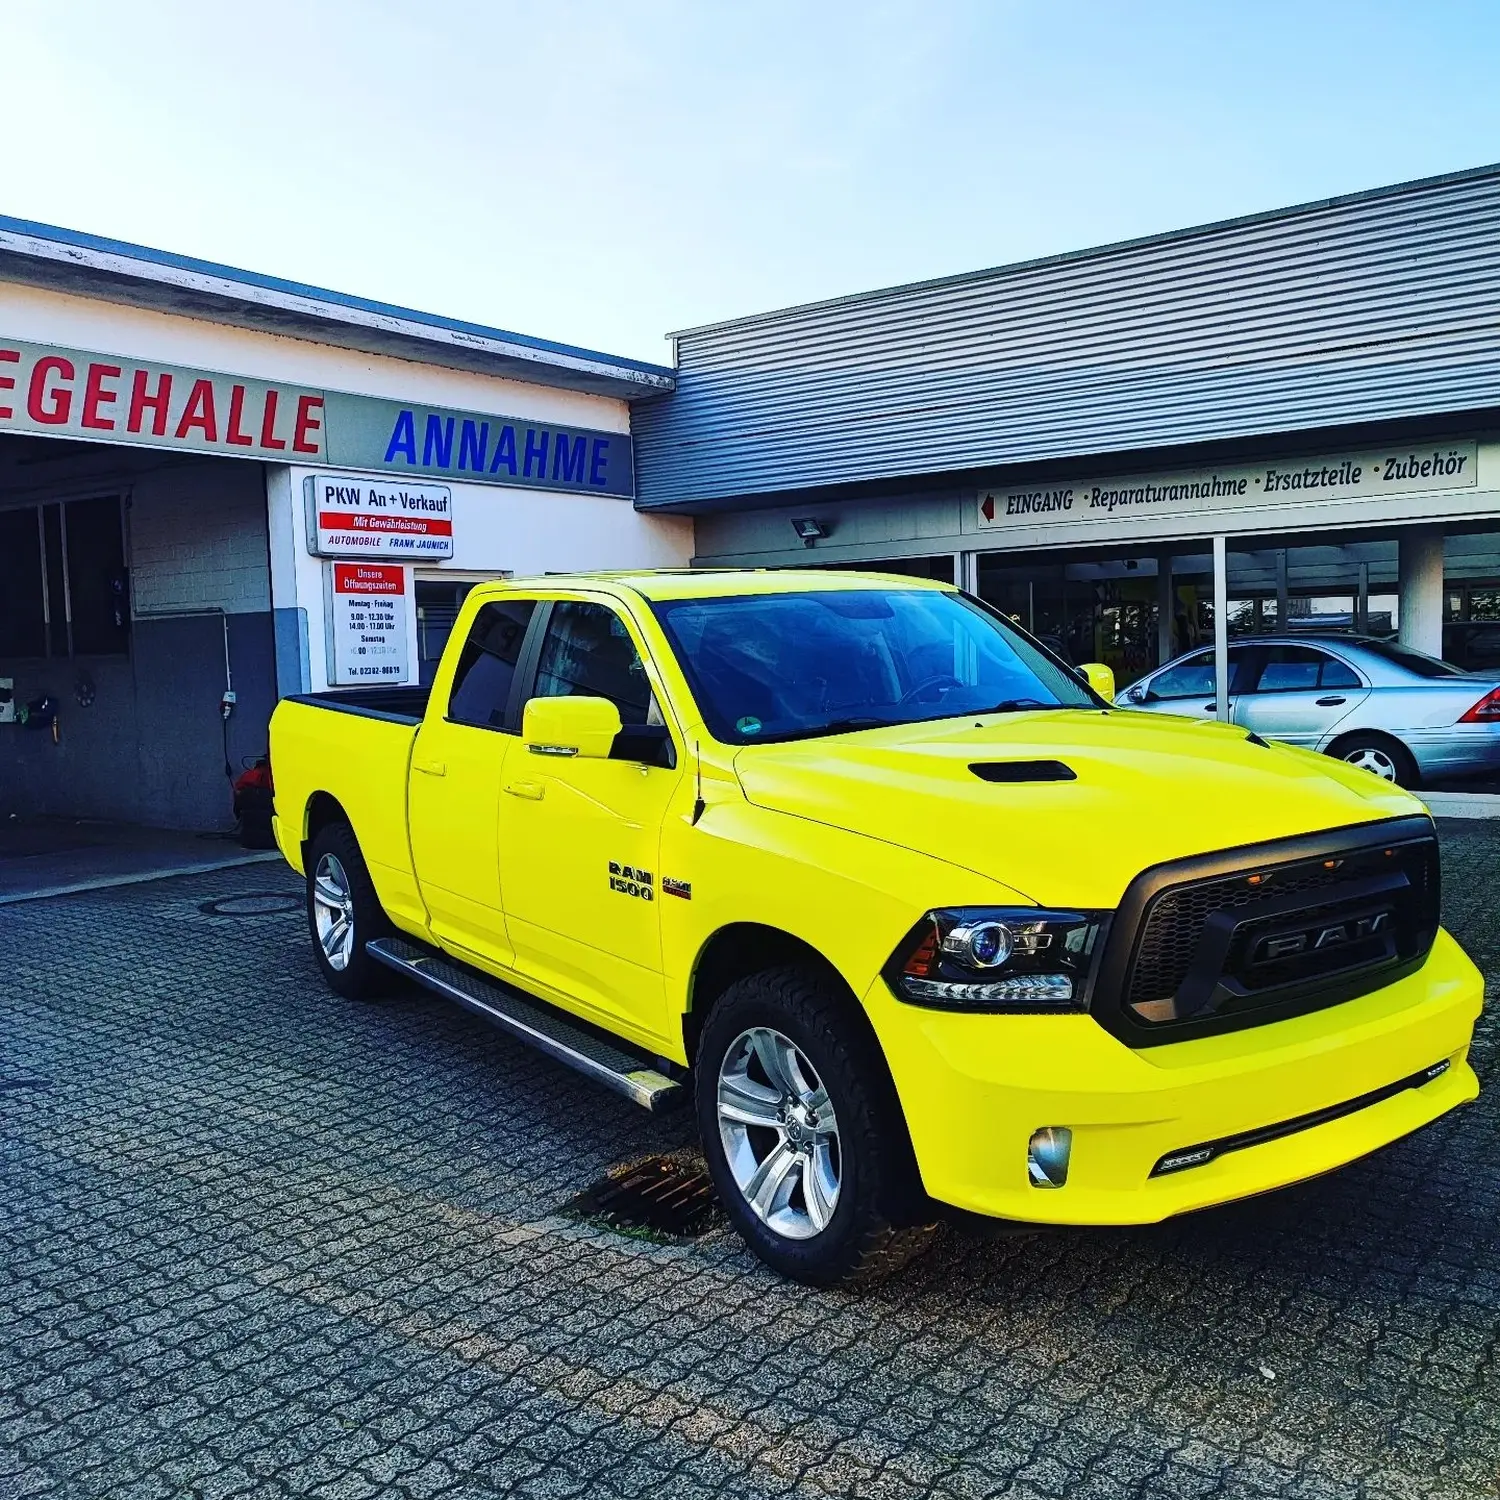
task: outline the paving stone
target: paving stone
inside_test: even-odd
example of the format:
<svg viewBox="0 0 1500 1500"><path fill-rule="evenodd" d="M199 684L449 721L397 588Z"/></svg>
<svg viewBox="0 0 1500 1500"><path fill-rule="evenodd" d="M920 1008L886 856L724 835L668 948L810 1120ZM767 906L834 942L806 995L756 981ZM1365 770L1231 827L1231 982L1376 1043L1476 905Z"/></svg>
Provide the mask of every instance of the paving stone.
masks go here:
<svg viewBox="0 0 1500 1500"><path fill-rule="evenodd" d="M724 1229L690 1244L656 1245L574 1222L559 1207L612 1163L690 1143L690 1119L649 1117L418 991L351 1006L320 985L297 915L217 919L197 909L208 898L295 884L264 865L30 903L0 911L0 1038L5 1076L46 1078L50 1089L0 1092L0 1495L98 1497L605 1497L1163 1497L1263 1500L1428 1500L1500 1494L1500 1106L1494 1096L1373 1157L1296 1189L1148 1229L1064 1232L991 1242L951 1235L898 1280L864 1294L817 1293L776 1280ZM1445 919L1495 983L1500 981L1500 828L1445 825ZM1494 1079L1498 1025L1487 1014L1474 1053L1483 1081Z"/></svg>

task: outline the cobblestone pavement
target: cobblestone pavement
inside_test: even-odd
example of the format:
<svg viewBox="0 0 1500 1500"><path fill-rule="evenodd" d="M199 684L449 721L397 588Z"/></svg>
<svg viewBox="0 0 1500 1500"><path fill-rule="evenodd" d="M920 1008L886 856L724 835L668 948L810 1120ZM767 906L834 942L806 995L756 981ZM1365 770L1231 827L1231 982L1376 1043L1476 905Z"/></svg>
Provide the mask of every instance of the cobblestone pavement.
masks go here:
<svg viewBox="0 0 1500 1500"><path fill-rule="evenodd" d="M0 1140L0 1496L660 1496L1476 1496L1500 1493L1500 1089L1417 1137L1306 1187L1156 1228L980 1242L952 1235L904 1275L869 1294L821 1294L776 1281L723 1228L696 1242L661 1245L569 1220L557 1207L616 1161L686 1142L686 1119L653 1120L421 993L366 1007L338 1001L317 981L298 915L213 916L198 909L207 897L296 885L282 867L263 866L33 903L0 912ZM1446 831L1448 921L1490 975L1500 974L1500 829L1474 823ZM1488 1018L1476 1054L1481 1075L1493 1077L1497 1026Z"/></svg>

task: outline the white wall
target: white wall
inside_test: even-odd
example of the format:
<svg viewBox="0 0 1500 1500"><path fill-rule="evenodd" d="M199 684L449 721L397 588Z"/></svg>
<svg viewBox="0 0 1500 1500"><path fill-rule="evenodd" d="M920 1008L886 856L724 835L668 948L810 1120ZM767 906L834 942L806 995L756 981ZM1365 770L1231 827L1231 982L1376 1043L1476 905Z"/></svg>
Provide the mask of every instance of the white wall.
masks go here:
<svg viewBox="0 0 1500 1500"><path fill-rule="evenodd" d="M345 349L304 340L241 329L202 320L0 281L0 337L128 356L325 389L622 432L629 431L629 410L626 401Z"/></svg>

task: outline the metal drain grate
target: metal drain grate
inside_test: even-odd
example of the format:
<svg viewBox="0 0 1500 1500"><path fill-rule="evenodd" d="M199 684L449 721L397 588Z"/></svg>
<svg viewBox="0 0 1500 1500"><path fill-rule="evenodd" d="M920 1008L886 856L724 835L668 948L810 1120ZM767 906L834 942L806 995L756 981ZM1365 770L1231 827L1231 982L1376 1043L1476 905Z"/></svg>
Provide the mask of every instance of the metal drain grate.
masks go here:
<svg viewBox="0 0 1500 1500"><path fill-rule="evenodd" d="M708 1172L700 1157L656 1155L642 1158L611 1169L604 1177L563 1205L562 1212L629 1234L662 1239L688 1239L701 1237L723 1220Z"/></svg>
<svg viewBox="0 0 1500 1500"><path fill-rule="evenodd" d="M302 910L304 898L301 893L285 892L254 892L219 898L200 903L199 910L207 915L233 917L251 917L287 913Z"/></svg>

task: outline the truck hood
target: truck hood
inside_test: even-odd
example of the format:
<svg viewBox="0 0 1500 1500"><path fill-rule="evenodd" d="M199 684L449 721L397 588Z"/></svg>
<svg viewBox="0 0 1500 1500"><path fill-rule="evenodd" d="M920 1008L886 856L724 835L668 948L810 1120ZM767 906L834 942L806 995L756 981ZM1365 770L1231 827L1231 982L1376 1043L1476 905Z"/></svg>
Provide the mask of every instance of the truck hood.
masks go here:
<svg viewBox="0 0 1500 1500"><path fill-rule="evenodd" d="M1251 740L1241 728L1147 713L1054 710L903 725L741 750L734 766L749 802L927 853L996 880L1042 905L1114 908L1133 876L1156 863L1245 844L1426 811L1410 794L1325 756ZM1032 775L1020 762L1062 762L1075 780L985 780L971 766L1001 766L990 775Z"/></svg>

